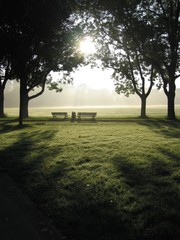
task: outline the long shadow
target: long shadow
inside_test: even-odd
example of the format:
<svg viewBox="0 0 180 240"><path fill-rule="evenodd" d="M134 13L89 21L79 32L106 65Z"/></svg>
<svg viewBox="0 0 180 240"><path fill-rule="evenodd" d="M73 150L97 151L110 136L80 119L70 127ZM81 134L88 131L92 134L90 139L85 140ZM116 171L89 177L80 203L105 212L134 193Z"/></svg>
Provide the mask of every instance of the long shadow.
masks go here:
<svg viewBox="0 0 180 240"><path fill-rule="evenodd" d="M56 164L57 168L51 167L51 159L53 165L53 159L60 155L61 150L61 146L53 145L49 147L47 143L46 147L46 140L51 141L56 134L56 130L46 131L48 130L40 131L38 130L25 133L18 129L19 136L17 141L10 146L5 149L0 151L0 164L16 182L25 194L27 194L30 198L44 214L49 216L52 220L56 218L52 212L52 210L57 211L57 207L55 204L57 195L56 192L56 184L57 178L63 178L65 173L66 163L61 161L60 164Z"/></svg>
<svg viewBox="0 0 180 240"><path fill-rule="evenodd" d="M169 137L176 138L180 138L180 121L169 121L167 120L149 119L147 120L141 121L137 121L138 124L149 127L152 131L156 132Z"/></svg>
<svg viewBox="0 0 180 240"><path fill-rule="evenodd" d="M45 148L45 144L38 144L41 142L45 142L48 138L48 142L54 137L55 131L51 132L47 131L38 131L25 134L20 131L18 140L6 149L0 152L1 158L1 162L10 174L22 188L38 206L43 212L49 216L65 236L70 240L104 240L116 240L121 239L125 240L134 239L128 237L132 234L128 232L129 228L129 223L124 221L122 213L118 212L116 208L106 196L106 193L101 189L96 189L96 185L88 187L83 179L70 174L74 167L71 164L61 157L61 153L63 147L57 145ZM55 157L59 161L52 162ZM36 154L32 154L34 150ZM94 196L94 190L96 193Z"/></svg>
<svg viewBox="0 0 180 240"><path fill-rule="evenodd" d="M55 131L46 131L48 130L40 131L34 131L25 133L22 129L15 127L8 126L8 128L3 130L4 132L6 129L6 132L11 130L18 131L18 140L11 145L5 149L0 151L1 160L0 163L8 172L18 183L18 184L24 186L29 184L25 181L29 181L28 177L36 173L41 175L41 169L46 160L50 156L54 156L59 153L53 149L47 149L45 144L39 144L44 143L47 139L49 140L53 138ZM38 152L38 154L33 154L33 152ZM26 127L29 128L29 126Z"/></svg>
<svg viewBox="0 0 180 240"><path fill-rule="evenodd" d="M173 174L180 168L180 163L179 156L174 156L172 163L166 163L160 159L149 158L149 166L143 166L128 160L129 159L122 159L120 156L113 159L114 165L118 170L127 185L127 189L133 193L134 199L133 207L127 206L128 218L131 219L132 229L130 230L134 232L135 239L142 239L151 240L149 239L166 240L171 239L176 240L180 239L180 231L179 227L180 219L180 193L179 189L180 175ZM169 156L170 154L167 150L165 153L162 149L164 156Z"/></svg>
<svg viewBox="0 0 180 240"><path fill-rule="evenodd" d="M12 124L17 123L17 119L12 120L4 121L2 123L0 120L0 134L6 133L12 131L13 131L18 129L18 125L14 125Z"/></svg>
<svg viewBox="0 0 180 240"><path fill-rule="evenodd" d="M33 127L33 126L29 124L23 124L23 126L19 126L17 121L15 120L9 121L11 120L7 121L2 123L0 123L0 134L4 134L5 133L19 130L19 131L28 128L26 129L31 128ZM34 127L36 125L42 125L40 126L47 124L44 122L39 122L33 123Z"/></svg>
<svg viewBox="0 0 180 240"><path fill-rule="evenodd" d="M63 171L63 178L67 180L62 180L63 181L67 181L67 185L61 186L61 179L59 177L59 173L56 181L59 181L59 185L56 185L54 196L52 200L52 204L53 214L52 218L63 234L67 239L72 240L78 239L79 240L116 240L120 239L125 240L132 239L132 231L128 232L130 228L130 224L125 220L121 211L117 211L116 207L106 195L103 188L98 190L97 185L89 185L81 179L71 176L69 168L71 167L64 163L58 170L61 174ZM50 178L52 179L52 175Z"/></svg>
<svg viewBox="0 0 180 240"><path fill-rule="evenodd" d="M76 239L81 240L85 239L90 240L114 240L118 239L127 240L166 240L171 239L176 240L180 239L180 231L179 227L180 215L180 206L179 179L174 174L175 170L179 169L180 164L177 160L179 156L174 156L173 163L169 164L157 159L149 158L149 167L142 166L132 162L119 156L112 159L113 165L117 169L118 177L118 181L123 183L116 186L111 186L105 190L103 181L100 189L99 184L89 185L82 179L71 175L72 166L69 166L66 161L59 162L59 166L58 171L55 166L54 172L56 176L56 181L59 181L59 185L57 185L53 199L53 206L55 215L53 217L55 224L61 228L67 239L74 240ZM66 186L61 187L61 176L69 182ZM111 194L110 191L114 191L114 198L119 200L115 203L110 199ZM169 151L163 154L170 156ZM89 164L90 159L83 164ZM50 179L53 179L51 174Z"/></svg>
<svg viewBox="0 0 180 240"><path fill-rule="evenodd" d="M148 157L149 165L145 167L120 156L112 157L112 163L117 173L115 184L120 184L116 186L108 185L105 188L105 183L89 185L76 169L76 167L61 157L61 153L68 150L57 144L46 146L46 139L50 142L54 138L56 131L39 130L26 133L19 131L19 139L13 144L4 150L0 151L1 161L7 170L24 190L36 203L54 222L68 240L164 240L180 240L180 234L179 224L180 220L180 194L179 189L180 177L177 170L180 167L179 156L163 149L159 149L164 156L173 158L171 162L167 163L160 159ZM83 164L88 164L91 159L89 159ZM112 191L114 199L110 199ZM77 171L77 176L71 173ZM175 126L170 128L177 129ZM55 163L52 159L56 159Z"/></svg>

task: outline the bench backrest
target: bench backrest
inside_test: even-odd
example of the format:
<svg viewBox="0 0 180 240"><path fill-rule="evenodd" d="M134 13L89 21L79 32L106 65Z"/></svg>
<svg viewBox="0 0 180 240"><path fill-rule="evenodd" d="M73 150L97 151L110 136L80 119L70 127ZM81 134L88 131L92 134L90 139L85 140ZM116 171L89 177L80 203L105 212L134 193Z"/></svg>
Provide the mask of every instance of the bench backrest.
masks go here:
<svg viewBox="0 0 180 240"><path fill-rule="evenodd" d="M66 112L53 112L51 113L53 117L54 118L55 118L59 116L59 117L68 118L68 113Z"/></svg>

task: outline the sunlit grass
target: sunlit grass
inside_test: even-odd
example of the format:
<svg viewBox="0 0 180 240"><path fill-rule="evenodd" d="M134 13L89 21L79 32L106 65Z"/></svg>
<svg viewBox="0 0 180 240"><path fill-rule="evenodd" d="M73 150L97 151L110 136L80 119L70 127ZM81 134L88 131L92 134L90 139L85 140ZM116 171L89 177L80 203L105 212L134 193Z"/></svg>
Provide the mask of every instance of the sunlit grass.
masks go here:
<svg viewBox="0 0 180 240"><path fill-rule="evenodd" d="M52 108L29 108L29 113L30 117L36 117L45 118L43 117L50 119L52 118L51 112L61 111L66 112L68 112L70 118L73 111L78 112L84 111L93 112L97 112L97 119L108 118L135 118L140 116L140 107L125 106L123 107L103 107L99 106L101 107L72 107ZM157 118L158 117L163 118L161 117L166 117L167 113L166 106L148 106L147 109L147 116L149 117L153 117ZM5 112L8 117L18 117L18 112L19 112L18 108L7 108L6 107ZM176 109L176 114L179 119L180 115L180 105L178 105L174 108Z"/></svg>
<svg viewBox="0 0 180 240"><path fill-rule="evenodd" d="M180 239L179 223L180 219L180 145L180 122L169 122L162 119L156 120L137 120L132 121L110 122L72 123L68 121L48 122L27 122L23 129L18 129L17 123L0 122L0 138L1 144L0 149L1 163L22 188L33 200L53 221L66 239L91 240L115 240L119 239L126 240L135 240L144 239L149 240Z"/></svg>

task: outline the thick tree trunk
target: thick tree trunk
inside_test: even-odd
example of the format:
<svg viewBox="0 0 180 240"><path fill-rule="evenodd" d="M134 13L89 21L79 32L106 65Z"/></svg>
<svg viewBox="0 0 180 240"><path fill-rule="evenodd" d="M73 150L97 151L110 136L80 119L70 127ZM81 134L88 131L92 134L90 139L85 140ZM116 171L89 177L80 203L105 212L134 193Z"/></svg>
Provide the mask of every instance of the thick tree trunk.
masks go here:
<svg viewBox="0 0 180 240"><path fill-rule="evenodd" d="M167 116L168 120L176 120L175 109L175 91L176 89L174 81L172 84L172 81L169 85L169 90L167 94L167 102L168 100L167 109Z"/></svg>
<svg viewBox="0 0 180 240"><path fill-rule="evenodd" d="M141 113L140 117L144 119L145 117L146 119L146 97L145 96L141 96Z"/></svg>
<svg viewBox="0 0 180 240"><path fill-rule="evenodd" d="M0 88L0 116L2 119L5 115L4 114L4 88Z"/></svg>
<svg viewBox="0 0 180 240"><path fill-rule="evenodd" d="M28 117L29 116L28 111L28 102L29 104L28 90L27 92L25 81L21 80L20 81L20 100L19 115L19 126L22 126L23 124L23 119Z"/></svg>

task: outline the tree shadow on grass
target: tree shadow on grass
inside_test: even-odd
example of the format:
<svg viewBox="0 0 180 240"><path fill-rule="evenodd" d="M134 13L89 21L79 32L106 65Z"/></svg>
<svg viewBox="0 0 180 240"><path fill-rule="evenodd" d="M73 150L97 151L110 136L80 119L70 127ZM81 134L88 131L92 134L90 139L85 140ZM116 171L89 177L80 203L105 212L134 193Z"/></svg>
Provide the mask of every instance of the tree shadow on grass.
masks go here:
<svg viewBox="0 0 180 240"><path fill-rule="evenodd" d="M175 172L180 168L180 162L178 162L178 156L174 156L174 163L166 163L162 160L151 158L149 158L149 166L143 166L131 161L117 157L113 159L114 165L118 170L127 185L127 189L133 193L134 197L134 203L128 206L127 207L128 218L131 222L132 228L128 230L134 232L135 239L158 240L166 240L171 239L176 240L180 239L180 231L179 227L180 219L180 193L179 189L180 171L178 172L179 178ZM169 156L170 153L166 151L162 153Z"/></svg>
<svg viewBox="0 0 180 240"><path fill-rule="evenodd" d="M29 195L30 197L43 212L49 216L64 235L70 240L119 240L117 239L130 240L129 235L126 221L124 221L121 212L116 210L116 206L112 205L111 200L107 198L102 185L102 188L97 188L96 183L92 186L88 186L86 182L79 171L79 176L75 174L72 175L72 171L75 171L74 167L65 159L61 158L61 153L63 150L63 146L58 146L57 144L45 147L45 144L38 144L48 139L48 143L54 137L55 131L51 132L47 131L37 131L39 130L28 133L20 132L18 140L10 146L5 149L0 151L1 158L1 162L25 193ZM56 162L52 160L56 158Z"/></svg>
<svg viewBox="0 0 180 240"><path fill-rule="evenodd" d="M14 124L18 122L15 120L11 120L13 121L8 121L0 122L0 134L6 133L9 132L16 130L20 129L19 128L18 125L16 125Z"/></svg>
<svg viewBox="0 0 180 240"><path fill-rule="evenodd" d="M8 172L20 185L25 186L27 182L28 177L36 173L41 175L41 169L49 156L54 154L58 154L57 151L53 153L53 149L48 149L44 143L47 138L49 142L53 137L56 131L48 131L46 130L42 131L36 130L29 132L25 132L20 129L16 127L11 127L6 130L11 131L9 130L19 131L15 133L18 137L17 141L5 149L0 151L1 159L1 164Z"/></svg>
<svg viewBox="0 0 180 240"><path fill-rule="evenodd" d="M33 128L33 126L38 125L45 125L45 123L36 123L36 124L34 123L33 125L27 124L23 124L23 126L19 126L18 124L11 124L16 122L15 121L13 122L6 122L2 124L0 124L0 134L4 134L8 132L16 131L20 131L26 129Z"/></svg>
<svg viewBox="0 0 180 240"><path fill-rule="evenodd" d="M105 181L99 184L97 179L94 184L89 184L81 177L76 177L71 175L72 168L67 164L63 166L64 177L67 181L63 188L61 179L59 179L59 183L56 187L56 192L57 196L54 200L53 205L57 213L53 216L56 223L62 229L64 229L64 234L68 239L73 240L77 239L80 240L84 239L91 240L114 240L118 239L127 240L167 240L171 239L176 240L180 239L179 221L180 219L180 197L177 174L175 177L174 173L179 167L178 157L174 155L174 162L169 164L163 161L149 157L149 166L142 166L138 163L134 163L129 160L118 157L113 157L112 162L118 174L115 187L110 181L107 188ZM83 163L88 165L91 160ZM171 153L165 152L164 155Z"/></svg>
<svg viewBox="0 0 180 240"><path fill-rule="evenodd" d="M0 152L1 160L8 171L23 189L31 198L54 222L68 240L153 240L167 240L171 239L176 240L180 239L180 232L179 228L180 212L179 173L178 171L179 167L178 156L174 153L171 164L162 160L149 156L149 166L144 166L119 156L112 157L112 164L116 171L117 175L114 183L109 180L113 177L110 174L108 180L94 179L94 184L88 184L86 178L76 166L62 157L63 151L67 151L66 146L62 146L57 144L46 145L46 139L53 142L56 131L38 130L25 133L20 131L18 140L10 146ZM168 150L159 149L165 157L172 155ZM78 161L83 165L89 165L93 159L89 158L88 161Z"/></svg>
<svg viewBox="0 0 180 240"><path fill-rule="evenodd" d="M156 132L169 137L176 138L180 138L180 121L175 121L161 120L155 119L155 120L137 121L138 124L149 127L152 131Z"/></svg>

